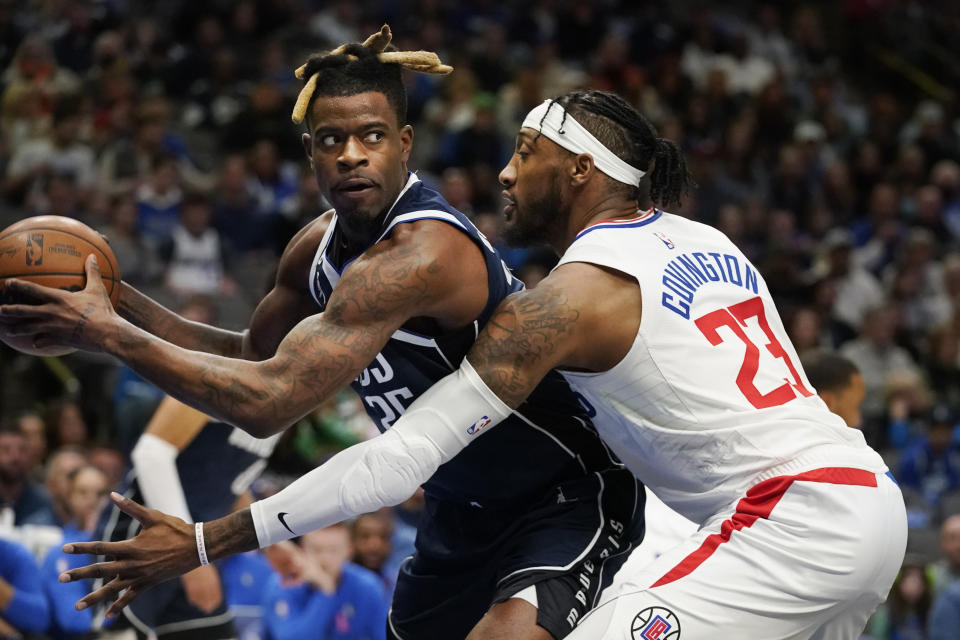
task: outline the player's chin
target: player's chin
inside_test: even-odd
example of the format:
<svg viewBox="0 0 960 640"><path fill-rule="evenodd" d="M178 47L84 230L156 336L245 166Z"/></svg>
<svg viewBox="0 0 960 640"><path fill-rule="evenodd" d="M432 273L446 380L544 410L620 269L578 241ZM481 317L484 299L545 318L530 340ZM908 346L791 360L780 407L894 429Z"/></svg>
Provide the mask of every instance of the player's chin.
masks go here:
<svg viewBox="0 0 960 640"><path fill-rule="evenodd" d="M374 185L360 190L340 190L334 191L331 197L331 202L338 213L354 213L361 216L366 216L374 212L379 212L382 208L382 191Z"/></svg>
<svg viewBox="0 0 960 640"><path fill-rule="evenodd" d="M528 228L520 224L516 216L512 220L505 223L503 228L502 235L504 241L509 247L522 248L541 241L540 235L537 230Z"/></svg>

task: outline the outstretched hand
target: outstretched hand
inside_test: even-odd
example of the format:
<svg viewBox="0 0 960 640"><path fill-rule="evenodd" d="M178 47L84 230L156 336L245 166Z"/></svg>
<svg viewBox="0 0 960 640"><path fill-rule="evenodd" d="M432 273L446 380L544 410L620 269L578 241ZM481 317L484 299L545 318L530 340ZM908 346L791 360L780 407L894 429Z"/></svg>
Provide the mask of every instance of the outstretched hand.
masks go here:
<svg viewBox="0 0 960 640"><path fill-rule="evenodd" d="M121 510L140 522L143 528L135 538L118 542L77 542L64 545L63 552L73 554L86 554L111 557L112 560L96 563L61 573L58 580L63 583L86 579L102 579L107 583L76 603L76 609L81 610L112 598L117 597L106 613L107 617L115 616L148 588L163 581L183 574L199 566L194 527L180 519L143 506L113 491L110 498Z"/></svg>
<svg viewBox="0 0 960 640"><path fill-rule="evenodd" d="M89 351L100 351L104 349L104 339L111 331L119 317L114 310L102 280L95 256L91 254L85 261L86 285L82 290L74 292L65 291L14 278L8 279L1 285L4 299L18 302L0 305L0 338L14 338L33 337L33 347L67 346ZM23 304L26 299L31 304Z"/></svg>

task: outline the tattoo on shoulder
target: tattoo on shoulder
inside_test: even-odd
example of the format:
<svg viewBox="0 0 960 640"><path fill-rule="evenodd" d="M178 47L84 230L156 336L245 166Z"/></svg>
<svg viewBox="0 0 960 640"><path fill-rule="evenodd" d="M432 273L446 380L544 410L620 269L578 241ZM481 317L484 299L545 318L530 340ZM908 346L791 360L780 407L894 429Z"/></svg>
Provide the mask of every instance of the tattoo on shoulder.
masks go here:
<svg viewBox="0 0 960 640"><path fill-rule="evenodd" d="M503 302L491 318L470 353L470 361L478 373L497 395L513 407L523 401L538 380L531 380L525 372L542 364L555 354L564 337L572 334L581 313L571 305L565 292L557 287L542 285L537 288L512 295Z"/></svg>
<svg viewBox="0 0 960 640"><path fill-rule="evenodd" d="M392 248L389 261L384 256L370 259L364 264L358 264L344 273L344 278L339 282L327 311L328 317L337 321L354 311L366 316L381 317L395 313L398 308L414 308L432 293L431 282L444 268L433 256L424 256L413 247Z"/></svg>

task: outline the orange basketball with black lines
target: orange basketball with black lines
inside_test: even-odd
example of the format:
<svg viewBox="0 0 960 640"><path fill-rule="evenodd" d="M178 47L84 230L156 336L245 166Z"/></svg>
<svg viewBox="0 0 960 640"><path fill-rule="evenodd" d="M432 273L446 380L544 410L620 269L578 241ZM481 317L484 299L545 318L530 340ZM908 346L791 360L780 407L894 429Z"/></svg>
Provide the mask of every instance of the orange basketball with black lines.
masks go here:
<svg viewBox="0 0 960 640"><path fill-rule="evenodd" d="M105 237L81 222L67 217L45 215L27 218L12 225L0 232L0 282L8 278L16 278L49 287L70 291L80 291L86 284L85 260L91 253L96 255L103 283L114 306L118 303L120 288L120 274L116 259ZM61 348L38 350L25 340L5 340L12 348L33 355L62 355L74 350Z"/></svg>

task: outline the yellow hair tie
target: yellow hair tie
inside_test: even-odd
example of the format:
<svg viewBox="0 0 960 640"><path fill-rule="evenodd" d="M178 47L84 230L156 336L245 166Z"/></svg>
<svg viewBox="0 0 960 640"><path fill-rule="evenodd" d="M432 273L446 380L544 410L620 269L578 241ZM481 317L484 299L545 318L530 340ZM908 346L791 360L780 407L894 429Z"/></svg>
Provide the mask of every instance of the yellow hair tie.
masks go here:
<svg viewBox="0 0 960 640"><path fill-rule="evenodd" d="M443 64L436 53L424 51L408 51L404 52L396 51L384 52L392 39L392 34L388 25L384 24L381 29L368 37L361 45L378 54L378 59L384 64L397 64L406 69L421 73L438 74L448 74L454 69L450 66ZM309 79L301 90L299 94L291 116L293 122L298 125L304 120L310 100L316 88L319 72L315 72ZM349 45L344 43L332 51L327 55L343 55ZM295 77L302 80L307 66L305 63L295 70ZM346 54L350 60L357 60L356 55Z"/></svg>

